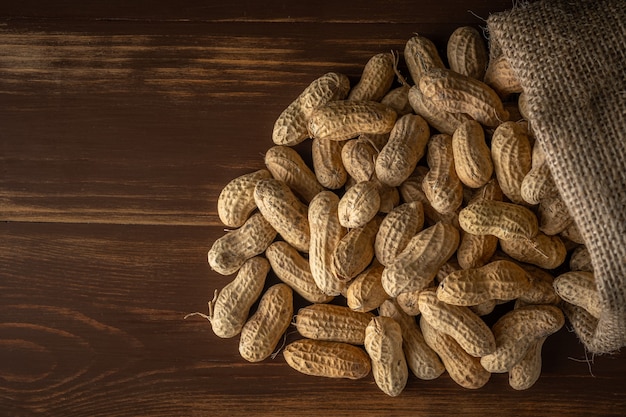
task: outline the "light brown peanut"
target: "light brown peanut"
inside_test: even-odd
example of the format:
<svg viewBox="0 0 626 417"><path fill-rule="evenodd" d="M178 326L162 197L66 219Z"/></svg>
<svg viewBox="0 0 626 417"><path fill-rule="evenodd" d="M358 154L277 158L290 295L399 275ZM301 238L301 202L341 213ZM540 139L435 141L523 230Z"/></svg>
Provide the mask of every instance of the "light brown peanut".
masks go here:
<svg viewBox="0 0 626 417"><path fill-rule="evenodd" d="M476 28L469 26L461 26L454 30L450 36L447 43L447 56L450 69L454 71L482 81L489 61L487 47L483 38Z"/></svg>
<svg viewBox="0 0 626 417"><path fill-rule="evenodd" d="M497 260L478 268L464 269L453 272L440 282L437 291L438 299L449 304L465 306L477 305L489 300L501 300L506 301L515 299L527 291L530 286L530 282L525 270L513 262L502 260Z"/></svg>
<svg viewBox="0 0 626 417"><path fill-rule="evenodd" d="M291 288L287 284L280 283L274 285L267 289L265 293L261 298L259 305L256 311L248 320L243 327L241 333L239 347L240 355L246 360L250 362L259 362L269 357L277 346L280 340L290 324L293 313L293 296Z"/></svg>
<svg viewBox="0 0 626 417"><path fill-rule="evenodd" d="M335 296L341 294L346 288L345 282L337 278L334 272L332 257L334 249L347 231L339 222L338 211L339 197L331 191L323 191L313 198L309 206L308 216L310 228L310 236L309 261L310 269L316 284L324 294Z"/></svg>
<svg viewBox="0 0 626 417"><path fill-rule="evenodd" d="M311 304L300 309L295 318L295 324L296 328L301 335L311 339L331 341L362 345L365 337L365 330L369 322L374 315L368 312L361 312L353 311L348 307L331 304Z"/></svg>
<svg viewBox="0 0 626 417"><path fill-rule="evenodd" d="M491 87L504 99L508 98L512 94L524 92L517 77L516 77L509 62L504 54L501 54L497 57L490 59L484 77L484 82Z"/></svg>
<svg viewBox="0 0 626 417"><path fill-rule="evenodd" d="M238 271L245 261L264 252L267 248L277 236L277 232L261 213L255 213L239 228L228 232L214 242L207 254L208 262L212 270L224 275L231 275Z"/></svg>
<svg viewBox="0 0 626 417"><path fill-rule="evenodd" d="M434 67L439 68L445 68L444 64L434 43L427 37L416 34L406 42L404 50L404 58L414 84L417 85L425 72L429 69Z"/></svg>
<svg viewBox="0 0 626 417"><path fill-rule="evenodd" d="M558 307L551 305L529 305L512 310L505 314L493 325L492 329L496 342L496 351L481 358L481 363L486 370L493 373L502 373L509 372L524 356L528 350L538 339L549 336L559 330L564 324L564 315Z"/></svg>
<svg viewBox="0 0 626 417"><path fill-rule="evenodd" d="M365 348L371 360L372 372L377 386L386 394L393 397L398 396L404 389L408 380L408 368L404 354L402 344L402 330L399 324L393 318L381 316L377 316L372 318L365 331Z"/></svg>
<svg viewBox="0 0 626 417"><path fill-rule="evenodd" d="M395 75L395 59L391 52L380 53L373 56L369 59L365 66L358 82L350 91L346 100L359 101L380 101L388 91L393 83Z"/></svg>
<svg viewBox="0 0 626 417"><path fill-rule="evenodd" d="M555 235L560 233L566 229L573 221L568 208L561 197L558 193L540 201L538 208L537 208L539 224L539 230L548 235Z"/></svg>
<svg viewBox="0 0 626 417"><path fill-rule="evenodd" d="M348 77L340 73L329 72L316 79L308 86L301 93L281 114L275 122L272 135L273 142L278 145L282 145L293 146L305 140L308 136L308 120L313 109L329 101L344 99L347 95L350 88L350 83Z"/></svg>
<svg viewBox="0 0 626 417"><path fill-rule="evenodd" d="M431 68L420 78L419 87L424 97L430 100L443 111L455 113L465 113L485 126L494 127L509 119L509 114L505 109L500 98L496 92L486 84L479 80L460 74L448 69L438 68Z"/></svg>
<svg viewBox="0 0 626 417"><path fill-rule="evenodd" d="M369 374L371 369L370 358L364 350L356 346L344 343L307 339L301 339L288 344L283 351L283 355L288 365L297 371L307 375L331 378L345 378L354 380L363 378Z"/></svg>
<svg viewBox="0 0 626 417"><path fill-rule="evenodd" d="M380 202L379 213L388 213L400 204L400 195L399 191L397 187L390 186L383 183L374 175L372 180L376 186L379 193L380 198Z"/></svg>
<svg viewBox="0 0 626 417"><path fill-rule="evenodd" d="M430 380L435 379L445 372L445 368L438 356L426 343L417 323L414 317L407 314L392 300L385 300L379 308L379 315L382 316L390 317L400 324L402 332L402 342L404 354L409 368L417 378L424 380Z"/></svg>
<svg viewBox="0 0 626 417"><path fill-rule="evenodd" d="M524 356L509 372L509 385L516 390L526 390L533 386L540 376L542 365L542 358L541 354L543 345L547 337L543 337L533 342Z"/></svg>
<svg viewBox="0 0 626 417"><path fill-rule="evenodd" d="M438 212L444 214L454 212L462 205L463 199L463 187L456 172L452 147L452 136L444 134L437 134L432 136L428 142L428 147L427 162L430 169L423 179L422 187L425 195L433 208Z"/></svg>
<svg viewBox="0 0 626 417"><path fill-rule="evenodd" d="M382 221L376 235L374 245L375 254L376 258L381 264L386 265L390 264L406 246L412 237L422 229L424 224L424 217L423 204L417 200L399 205L387 214Z"/></svg>
<svg viewBox="0 0 626 417"><path fill-rule="evenodd" d="M425 288L434 278L441 267L456 251L459 241L459 231L453 226L442 223L438 223L417 233L409 242L405 248L383 272L382 283L385 290L391 297L396 297L399 293L414 291Z"/></svg>
<svg viewBox="0 0 626 417"><path fill-rule="evenodd" d="M522 264L522 266L526 271L530 279L530 287L521 295L517 298L515 305L516 308L526 305L533 304L552 304L556 305L560 302L560 298L557 294L553 286L554 277L550 273L543 269L529 264Z"/></svg>
<svg viewBox="0 0 626 417"><path fill-rule="evenodd" d="M304 252L308 252L310 243L310 231L308 219L308 207L299 200L284 181L277 180L272 178L260 180L255 187L254 195L254 199L261 213L278 233L282 236L283 239L300 251Z"/></svg>
<svg viewBox="0 0 626 417"><path fill-rule="evenodd" d="M517 239L500 239L500 248L508 255L518 261L532 264L545 269L554 269L561 265L565 260L567 255L567 250L562 240L557 236L549 236L541 232L531 238Z"/></svg>
<svg viewBox="0 0 626 417"><path fill-rule="evenodd" d="M315 174L306 164L297 151L290 147L286 146L276 145L267 150L265 154L265 165L275 179L285 182L293 192L303 199L307 204L317 194L325 189L318 181Z"/></svg>
<svg viewBox="0 0 626 417"><path fill-rule="evenodd" d="M217 202L217 211L221 222L228 227L241 227L250 216L253 211L257 208L254 199L254 188L259 180L272 177L272 174L267 169L262 169L246 174L242 175L232 180L223 188L218 197Z"/></svg>
<svg viewBox="0 0 626 417"><path fill-rule="evenodd" d="M441 133L452 135L459 125L465 121L471 118L463 113L456 113L444 111L434 102L431 99L425 98L418 85L415 85L409 88L408 97L409 103L415 113L421 116L433 127Z"/></svg>
<svg viewBox="0 0 626 417"><path fill-rule="evenodd" d="M423 157L430 134L430 130L427 122L420 116L413 114L407 114L397 119L390 133L389 139L376 158L375 167L376 176L382 183L392 187L399 186L414 170L419 160Z"/></svg>
<svg viewBox="0 0 626 417"><path fill-rule="evenodd" d="M579 228L575 221L572 221L566 228L559 233L559 235L568 241L573 243L582 245L587 244L581 233Z"/></svg>
<svg viewBox="0 0 626 417"><path fill-rule="evenodd" d="M533 205L539 204L544 199L556 195L558 191L550 170L546 162L544 153L540 142L535 142L532 151L532 161L530 170L523 179L520 191L522 199L527 203Z"/></svg>
<svg viewBox="0 0 626 417"><path fill-rule="evenodd" d="M419 301L418 303L419 293L424 290L422 289L418 290L405 292L399 294L395 297L395 301L399 308L405 313L410 316L416 316L420 314L419 307Z"/></svg>
<svg viewBox="0 0 626 417"><path fill-rule="evenodd" d="M390 132L396 120L397 116L394 110L387 106L375 101L354 101L340 100L330 102L315 109L310 118L308 124L309 134L313 138L341 141L355 138L362 134L368 133L375 134L381 134Z"/></svg>
<svg viewBox="0 0 626 417"><path fill-rule="evenodd" d="M375 162L378 155L378 151L370 141L361 138L347 141L341 150L341 159L346 171L357 183L371 180L375 172Z"/></svg>
<svg viewBox="0 0 626 417"><path fill-rule="evenodd" d="M588 249L585 245L582 245L573 250L570 258L569 263L570 270L575 271L580 271L593 272L593 266L591 260L590 253Z"/></svg>
<svg viewBox="0 0 626 417"><path fill-rule="evenodd" d="M347 305L354 311L363 312L371 311L379 307L389 297L382 286L381 279L384 266L380 264L373 264L360 274L353 280L349 283L346 294Z"/></svg>
<svg viewBox="0 0 626 417"><path fill-rule="evenodd" d="M273 243L266 249L265 254L271 266L272 270L280 280L288 285L301 296L308 301L312 303L325 303L330 301L335 297L324 294L319 288L313 278L308 260L301 256L299 252L292 246L286 242L282 241L278 241Z"/></svg>
<svg viewBox="0 0 626 417"><path fill-rule="evenodd" d="M476 120L468 120L460 125L456 130L452 136L452 148L454 159L454 164L455 170L461 182L468 187L473 188L478 188L483 186L491 179L493 172L493 165L491 157L491 152L486 143L483 127Z"/></svg>
<svg viewBox="0 0 626 417"><path fill-rule="evenodd" d="M569 271L556 277L553 284L556 292L563 300L569 303L580 307L584 309L590 314L596 318L600 318L602 311L602 304L593 273L584 271Z"/></svg>
<svg viewBox="0 0 626 417"><path fill-rule="evenodd" d="M470 355L476 357L482 357L495 351L496 347L496 343L493 335L490 329L480 317L471 311L468 307L449 304L440 300L439 299L435 290L425 290L420 293L419 298L419 307L422 318L429 322L433 327L450 336Z"/></svg>
<svg viewBox="0 0 626 417"><path fill-rule="evenodd" d="M365 269L371 262L374 257L374 243L379 226L382 220L381 216L376 216L365 225L349 230L338 243L333 252L332 259L335 276L339 279L344 281L348 281L355 277Z"/></svg>
<svg viewBox="0 0 626 417"><path fill-rule="evenodd" d="M348 178L348 174L341 158L342 149L346 142L344 141L335 141L324 139L313 139L311 149L314 172L319 183L323 186L332 190L341 188L346 182Z"/></svg>
<svg viewBox="0 0 626 417"><path fill-rule="evenodd" d="M259 297L263 289L270 266L267 260L258 255L246 261L239 270L236 277L220 291L216 293L214 299L208 303L209 313L208 317L213 331L219 338L231 338L240 333L248 317L250 309Z"/></svg>
<svg viewBox="0 0 626 417"><path fill-rule="evenodd" d="M496 236L500 239L530 239L538 233L538 220L534 213L525 207L512 203L485 199L480 199L462 209L459 213L459 223L462 229L466 232L478 235L488 234Z"/></svg>
<svg viewBox="0 0 626 417"><path fill-rule="evenodd" d="M344 193L339 202L338 211L340 224L344 227L349 228L357 228L363 226L373 219L380 208L380 195L377 187L374 181L364 181L356 184Z"/></svg>
<svg viewBox="0 0 626 417"><path fill-rule="evenodd" d="M398 117L414 112L409 100L408 95L410 88L410 84L404 83L399 87L393 88L381 99L381 103L393 109L397 113Z"/></svg>
<svg viewBox="0 0 626 417"><path fill-rule="evenodd" d="M522 183L525 177L531 169L532 161L531 145L526 127L520 123L511 121L503 123L497 127L493 134L491 141L491 151L493 164L496 177L505 196L515 203L522 204L526 203L521 194Z"/></svg>
<svg viewBox="0 0 626 417"><path fill-rule="evenodd" d="M420 327L426 343L439 355L451 379L459 385L468 389L477 389L482 387L489 381L491 374L482 367L479 358L470 355L450 336L440 331L432 325L422 316L420 319Z"/></svg>

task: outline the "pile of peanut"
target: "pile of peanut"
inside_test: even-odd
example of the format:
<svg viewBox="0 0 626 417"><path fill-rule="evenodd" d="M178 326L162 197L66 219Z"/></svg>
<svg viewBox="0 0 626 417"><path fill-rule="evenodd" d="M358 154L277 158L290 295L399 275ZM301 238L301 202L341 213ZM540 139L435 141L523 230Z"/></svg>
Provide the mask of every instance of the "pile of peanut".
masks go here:
<svg viewBox="0 0 626 417"><path fill-rule="evenodd" d="M476 29L462 26L450 36L447 46L447 68L432 41L417 34L407 41L403 55L410 77L403 77L398 69L399 55L392 52L376 54L366 63L358 83L351 87L347 75L330 72L313 81L277 118L273 132L274 146L265 152L265 168L235 178L225 186L216 203L220 219L230 230L212 244L207 262L216 273L237 276L210 301L208 317L215 335L224 338L240 337L239 352L246 361L259 362L273 355L291 324L302 337L284 347L282 353L288 365L305 374L335 378L363 378L372 373L378 388L391 397L402 393L410 374L427 381L446 373L460 386L474 390L486 385L492 373L508 373L511 388L526 390L538 380L541 370L541 349L545 340L564 326L564 303L576 304L598 318L601 310L587 249L556 187L540 147L528 122L523 92L504 56L490 58L485 41ZM308 140L311 144L312 166L308 166L294 146ZM510 305L489 327L484 319L500 303ZM294 291L310 304L294 312ZM281 282L264 290L270 270Z"/></svg>

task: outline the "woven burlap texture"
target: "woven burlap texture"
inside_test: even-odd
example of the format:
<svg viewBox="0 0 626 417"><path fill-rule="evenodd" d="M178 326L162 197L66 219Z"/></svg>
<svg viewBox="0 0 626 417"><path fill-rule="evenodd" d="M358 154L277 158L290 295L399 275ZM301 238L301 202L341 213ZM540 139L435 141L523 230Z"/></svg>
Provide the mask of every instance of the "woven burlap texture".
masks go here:
<svg viewBox="0 0 626 417"><path fill-rule="evenodd" d="M565 311L574 330L587 349L593 353L614 353L626 344L626 0L561 1L555 0L527 4L489 17L487 23L493 53L502 53L507 57L527 96L529 119L536 138L543 147L557 186L589 249L603 308L600 319L596 319L579 307L567 306Z"/></svg>

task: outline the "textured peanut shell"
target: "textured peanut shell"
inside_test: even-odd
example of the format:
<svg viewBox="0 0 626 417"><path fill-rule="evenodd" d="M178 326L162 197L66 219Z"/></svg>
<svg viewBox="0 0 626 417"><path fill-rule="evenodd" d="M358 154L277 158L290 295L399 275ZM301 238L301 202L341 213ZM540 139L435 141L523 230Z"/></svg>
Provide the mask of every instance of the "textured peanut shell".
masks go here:
<svg viewBox="0 0 626 417"><path fill-rule="evenodd" d="M316 284L324 294L335 296L340 294L346 289L346 283L336 277L333 266L332 257L334 249L347 231L339 222L338 211L339 197L331 191L323 191L316 196L309 205L308 216L310 228L310 234L309 261L310 269Z"/></svg>
<svg viewBox="0 0 626 417"><path fill-rule="evenodd" d="M341 159L347 173L351 177L357 182L361 182L371 180L375 172L375 162L378 155L378 151L371 142L365 139L360 138L347 141L341 150Z"/></svg>
<svg viewBox="0 0 626 417"><path fill-rule="evenodd" d="M493 373L502 373L509 372L524 356L528 350L538 339L549 336L559 330L564 324L564 315L558 307L551 305L530 305L509 311L504 315L493 325L492 329L496 342L496 350L492 353L481 358L481 363L486 370Z"/></svg>
<svg viewBox="0 0 626 417"><path fill-rule="evenodd" d="M266 249L265 254L275 275L282 281L291 287L298 294L311 303L325 303L331 301L334 297L325 294L320 290L315 281L311 272L309 262L292 246L284 241L278 241L273 243Z"/></svg>
<svg viewBox="0 0 626 417"><path fill-rule="evenodd" d="M540 201L539 205L537 209L539 224L539 230L548 235L555 235L560 233L566 229L573 221L568 208L559 194L555 194Z"/></svg>
<svg viewBox="0 0 626 417"><path fill-rule="evenodd" d="M288 344L283 351L283 355L288 365L297 371L307 375L331 378L345 378L354 380L363 378L369 374L371 369L370 359L366 352L361 348L345 343L305 339L301 339Z"/></svg>
<svg viewBox="0 0 626 417"><path fill-rule="evenodd" d="M292 147L276 145L267 150L265 154L265 165L275 179L283 181L289 186L292 191L308 203L316 195L325 189L318 181L315 174L306 164L300 155Z"/></svg>
<svg viewBox="0 0 626 417"><path fill-rule="evenodd" d="M524 356L509 372L509 385L516 390L525 390L531 388L540 377L542 365L542 358L541 354L543 345L547 337L539 339L532 344Z"/></svg>
<svg viewBox="0 0 626 417"><path fill-rule="evenodd" d="M552 304L556 305L560 302L560 298L557 294L553 286L554 277L547 271L539 267L528 264L520 264L526 271L530 280L530 286L523 294L519 296L515 303L517 307L530 304Z"/></svg>
<svg viewBox="0 0 626 417"><path fill-rule="evenodd" d="M445 367L435 352L426 343L417 323L415 318L407 314L392 300L385 300L379 308L379 315L382 316L390 317L400 324L402 331L402 337L403 349L408 367L417 378L424 380L430 380L438 378L445 371Z"/></svg>
<svg viewBox="0 0 626 417"><path fill-rule="evenodd" d="M593 273L582 271L571 271L562 274L556 277L553 284L556 292L563 300L569 303L583 308L595 318L600 318L602 311L602 304Z"/></svg>
<svg viewBox="0 0 626 417"><path fill-rule="evenodd" d="M345 192L339 201L338 210L339 219L342 226L348 228L355 228L362 227L374 218L380 207L380 194L374 181L366 181L358 183Z"/></svg>
<svg viewBox="0 0 626 417"><path fill-rule="evenodd" d="M256 203L259 210L276 231L281 235L283 239L300 251L308 253L310 241L310 231L308 219L308 207L299 200L284 181L273 179L263 179L258 182L255 188L254 197Z"/></svg>
<svg viewBox="0 0 626 417"><path fill-rule="evenodd" d="M263 289L270 266L267 259L257 256L246 261L239 270L235 278L221 290L215 298L209 304L209 318L213 332L220 338L231 338L240 333L248 317L250 309L259 297Z"/></svg>
<svg viewBox="0 0 626 417"><path fill-rule="evenodd" d="M382 286L381 279L384 266L380 264L374 264L361 273L353 280L349 283L346 294L347 305L354 311L363 312L371 311L379 307L389 297Z"/></svg>
<svg viewBox="0 0 626 417"><path fill-rule="evenodd" d="M263 253L276 237L277 232L261 213L255 213L239 228L228 232L215 241L208 252L207 257L211 269L223 275L235 274L246 260Z"/></svg>
<svg viewBox="0 0 626 417"><path fill-rule="evenodd" d="M539 204L544 199L556 195L558 191L550 170L546 162L543 150L539 142L535 142L532 151L532 161L530 170L523 179L520 192L523 200L527 203L533 205Z"/></svg>
<svg viewBox="0 0 626 417"><path fill-rule="evenodd" d="M541 232L531 238L526 239L500 239L500 249L517 261L528 263L538 266L545 269L554 269L560 266L565 261L567 254L566 248L562 240L557 236L549 236Z"/></svg>
<svg viewBox="0 0 626 417"><path fill-rule="evenodd" d="M398 396L404 389L408 380L408 376L409 372L403 350L402 341L402 330L399 324L390 317L377 316L372 318L365 331L365 348L371 360L372 370L375 382L380 389L386 394L392 397Z"/></svg>
<svg viewBox="0 0 626 417"><path fill-rule="evenodd" d="M372 179L378 191L380 198L380 206L378 211L381 213L388 213L400 204L400 195L398 187L390 186L381 182L378 178L374 175Z"/></svg>
<svg viewBox="0 0 626 417"><path fill-rule="evenodd" d="M441 267L456 251L459 241L459 232L453 225L438 223L417 233L409 242L405 248L383 272L382 283L385 290L391 297L395 297L400 293L420 290L426 287L433 279Z"/></svg>
<svg viewBox="0 0 626 417"><path fill-rule="evenodd" d="M376 176L383 183L391 187L399 186L414 170L419 160L423 157L430 134L430 130L427 122L420 116L413 114L407 114L397 119L390 133L389 139L376 158L375 167Z"/></svg>
<svg viewBox="0 0 626 417"><path fill-rule="evenodd" d="M494 127L509 119L509 114L505 109L499 96L495 91L482 81L460 74L448 69L438 68L431 68L421 77L418 85L424 97L430 100L442 110L454 113L465 113L485 126Z"/></svg>
<svg viewBox="0 0 626 417"><path fill-rule="evenodd" d="M442 133L452 135L459 125L465 121L470 120L469 116L463 113L458 113L445 111L437 104L430 99L425 98L418 85L415 85L409 88L408 97L409 103L415 113L421 116L435 129Z"/></svg>
<svg viewBox="0 0 626 417"><path fill-rule="evenodd" d="M487 234L496 236L501 239L529 239L535 236L538 232L538 220L534 213L525 207L517 204L487 199L480 199L464 207L459 213L459 223L461 228L466 232L478 235L482 235Z"/></svg>
<svg viewBox="0 0 626 417"><path fill-rule="evenodd" d="M484 82L491 87L504 99L508 98L511 94L522 93L523 91L522 87L511 66L505 55L502 54L497 57L490 59L484 77Z"/></svg>
<svg viewBox="0 0 626 417"><path fill-rule="evenodd" d="M419 293L424 290L420 289L420 290L405 292L399 294L395 297L395 301L399 308L405 313L410 316L416 316L420 314L419 307L419 301L418 303Z"/></svg>
<svg viewBox="0 0 626 417"><path fill-rule="evenodd" d="M241 227L256 208L256 204L254 200L254 189L257 183L260 179L271 178L272 174L267 169L262 169L238 177L227 183L220 193L217 200L217 209L218 215L222 223L229 227Z"/></svg>
<svg viewBox="0 0 626 417"><path fill-rule="evenodd" d="M440 331L422 317L420 319L420 327L426 343L439 355L451 379L459 385L468 389L478 389L482 387L489 381L491 374L484 369L480 363L480 359L470 355L450 336Z"/></svg>
<svg viewBox="0 0 626 417"><path fill-rule="evenodd" d="M374 314L367 312L361 312L353 311L348 307L331 304L312 304L300 309L297 314L295 320L295 326L299 333L306 338L347 343L358 345L363 345L365 336L365 329Z"/></svg>
<svg viewBox="0 0 626 417"><path fill-rule="evenodd" d="M329 101L344 99L347 95L350 88L350 83L347 76L339 73L330 72L323 75L314 81L302 91L300 95L282 112L275 122L273 129L272 136L273 142L278 145L293 146L303 141L309 136L308 131L308 120L313 109Z"/></svg>
<svg viewBox="0 0 626 417"><path fill-rule="evenodd" d="M391 52L377 54L371 57L366 64L359 80L357 84L352 87L346 100L357 101L380 101L389 90L395 78L395 60Z"/></svg>
<svg viewBox="0 0 626 417"><path fill-rule="evenodd" d="M478 268L460 270L453 272L440 282L437 291L438 299L449 304L465 306L477 305L489 300L514 300L529 289L530 283L525 270L513 262L502 260L497 260Z"/></svg>
<svg viewBox="0 0 626 417"><path fill-rule="evenodd" d="M438 212L444 214L450 213L455 211L463 204L463 186L456 172L452 144L452 136L444 134L437 134L432 136L428 142L428 147L427 162L430 169L423 179L422 187L425 195L433 208Z"/></svg>
<svg viewBox="0 0 626 417"><path fill-rule="evenodd" d="M332 190L341 188L346 182L348 178L348 174L341 158L342 149L346 141L335 141L323 139L313 139L311 149L314 172L318 181L322 186Z"/></svg>
<svg viewBox="0 0 626 417"><path fill-rule="evenodd" d="M523 124L511 121L503 123L497 127L492 136L491 143L491 153L496 177L505 196L513 202L520 204L526 203L521 194L521 189L523 181L525 177L531 169L532 163L532 151L527 129Z"/></svg>
<svg viewBox="0 0 626 417"><path fill-rule="evenodd" d="M482 36L477 29L471 26L461 26L454 30L448 40L446 49L449 66L451 70L476 79L482 80L489 62L489 58L486 44Z"/></svg>
<svg viewBox="0 0 626 417"><path fill-rule="evenodd" d="M454 166L459 179L466 186L472 188L478 188L483 186L491 179L493 172L493 165L491 157L491 152L486 143L483 127L476 120L468 120L460 125L456 130L452 136L452 148L454 159Z"/></svg>
<svg viewBox="0 0 626 417"><path fill-rule="evenodd" d="M397 113L398 117L414 112L411 106L408 98L408 94L410 89L410 85L404 84L399 87L393 88L381 99L381 103L390 107Z"/></svg>
<svg viewBox="0 0 626 417"><path fill-rule="evenodd" d="M330 102L315 109L311 115L308 125L310 137L315 138L339 141L355 138L362 134L381 134L390 132L396 120L397 116L394 110L387 106L375 101L355 101L339 100Z"/></svg>
<svg viewBox="0 0 626 417"><path fill-rule="evenodd" d="M591 260L590 253L585 245L581 245L573 250L570 258L569 263L570 270L575 271L580 271L593 272L593 266Z"/></svg>
<svg viewBox="0 0 626 417"><path fill-rule="evenodd" d="M481 318L471 311L468 307L448 304L438 299L436 291L432 290L425 290L419 294L419 306L422 318L438 330L450 336L470 355L476 357L482 357L495 351L496 347L496 343L493 334L489 328Z"/></svg>
<svg viewBox="0 0 626 417"><path fill-rule="evenodd" d="M259 305L256 311L248 320L245 324L241 332L239 347L240 355L246 360L250 362L259 362L269 357L277 346L283 335L289 326L293 315L293 294L291 289L288 285L282 283L274 285L267 289L265 293L261 298Z"/></svg>
<svg viewBox="0 0 626 417"><path fill-rule="evenodd" d="M382 221L376 235L374 245L375 255L379 262L384 265L390 264L406 246L412 237L422 229L424 224L424 217L423 204L417 201L401 204L388 213Z"/></svg>
<svg viewBox="0 0 626 417"><path fill-rule="evenodd" d="M380 216L376 216L365 225L349 230L338 243L333 252L332 259L334 271L337 278L346 281L356 277L360 273L369 265L374 257L374 243L379 226L382 220Z"/></svg>
<svg viewBox="0 0 626 417"><path fill-rule="evenodd" d="M418 84L421 78L426 71L431 68L443 68L445 67L435 44L427 37L416 34L406 42L404 50L404 58L414 84Z"/></svg>

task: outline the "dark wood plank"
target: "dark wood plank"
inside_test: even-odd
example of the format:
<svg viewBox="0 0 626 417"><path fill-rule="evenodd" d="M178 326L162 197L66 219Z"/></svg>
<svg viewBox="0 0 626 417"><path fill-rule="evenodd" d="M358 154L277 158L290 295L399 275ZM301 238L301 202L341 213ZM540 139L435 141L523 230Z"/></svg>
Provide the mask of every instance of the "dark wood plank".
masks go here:
<svg viewBox="0 0 626 417"><path fill-rule="evenodd" d="M211 273L203 258L210 242L222 233L217 227L130 226L5 223L0 226L4 237L0 243L1 281L0 307L0 415L127 416L220 415L315 416L328 412L337 415L387 415L480 416L487 414L524 416L549 415L587 416L592 415L621 416L626 405L624 362L622 357L599 357L588 367L583 350L573 334L563 329L545 343L543 376L529 391L517 392L508 387L506 374L494 375L488 385L474 392L459 387L445 375L433 381L421 381L412 376L400 397L389 398L377 389L371 375L359 381L335 380L300 375L287 366L281 355L253 365L238 357L238 338L220 339L213 335L208 322L196 316L183 320L186 313L205 309L205 299L231 279ZM292 327L287 341L299 338ZM270 275L267 285L278 282ZM296 299L296 307L303 305L302 299Z"/></svg>

